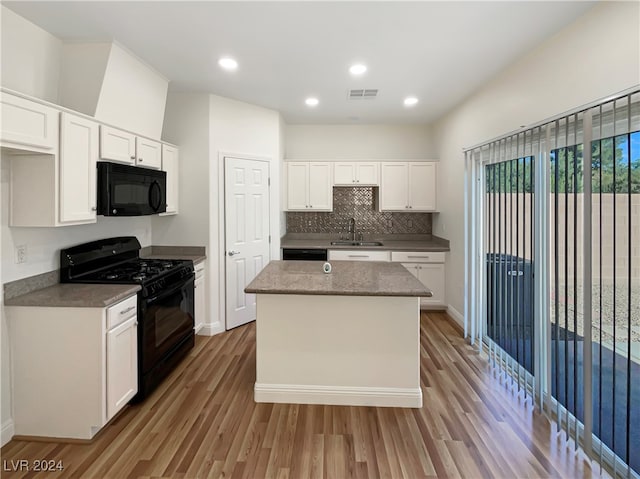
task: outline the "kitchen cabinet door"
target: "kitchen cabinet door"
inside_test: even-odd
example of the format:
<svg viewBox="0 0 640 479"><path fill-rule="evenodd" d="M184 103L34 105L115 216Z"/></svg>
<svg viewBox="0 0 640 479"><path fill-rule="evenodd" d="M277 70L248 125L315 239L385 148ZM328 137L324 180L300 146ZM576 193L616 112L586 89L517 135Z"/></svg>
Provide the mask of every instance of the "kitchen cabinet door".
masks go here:
<svg viewBox="0 0 640 479"><path fill-rule="evenodd" d="M99 130L98 124L90 120L67 113L62 113L60 118L61 126L60 136L59 197L59 207L60 223L75 224L96 222L96 164L98 160Z"/></svg>
<svg viewBox="0 0 640 479"><path fill-rule="evenodd" d="M308 211L312 210L321 211L332 211L333 207L333 172L332 163L328 162L287 162L287 211Z"/></svg>
<svg viewBox="0 0 640 479"><path fill-rule="evenodd" d="M435 307L437 308L445 306L444 297L444 290L445 272L443 263L402 263L402 265L418 279L425 286L433 293L431 297L420 298L421 306L427 307Z"/></svg>
<svg viewBox="0 0 640 479"><path fill-rule="evenodd" d="M408 164L399 162L397 163L382 163L381 168L380 201L380 211L407 211L409 206L408 189Z"/></svg>
<svg viewBox="0 0 640 479"><path fill-rule="evenodd" d="M195 327L194 327L196 335L203 327L206 319L206 282L205 263L202 262L195 265L194 301Z"/></svg>
<svg viewBox="0 0 640 479"><path fill-rule="evenodd" d="M59 111L43 104L8 93L2 92L0 96L1 124L0 137L0 145L20 150L36 151L54 154L58 144L58 123Z"/></svg>
<svg viewBox="0 0 640 479"><path fill-rule="evenodd" d="M287 209L291 211L304 211L309 209L308 194L309 170L309 162L288 162L287 167Z"/></svg>
<svg viewBox="0 0 640 479"><path fill-rule="evenodd" d="M136 136L132 134L109 126L100 125L100 158L105 161L108 161L132 165L136 164Z"/></svg>
<svg viewBox="0 0 640 479"><path fill-rule="evenodd" d="M137 355L137 315L133 317L111 330L107 334L107 420L111 419L138 392Z"/></svg>
<svg viewBox="0 0 640 479"><path fill-rule="evenodd" d="M136 165L142 167L157 169L162 169L162 145L160 142L140 137L136 137Z"/></svg>
<svg viewBox="0 0 640 479"><path fill-rule="evenodd" d="M408 181L409 201L410 209L414 211L436 211L436 180L437 164L433 162L413 162L408 164Z"/></svg>
<svg viewBox="0 0 640 479"><path fill-rule="evenodd" d="M179 163L178 165L179 152L177 148L169 145L163 144L162 147L162 170L167 173L166 204L166 212L159 214L162 216L176 214L178 213L179 172Z"/></svg>
<svg viewBox="0 0 640 479"><path fill-rule="evenodd" d="M426 306L445 307L445 301L444 291L445 285L445 265L442 263L431 263L427 264L422 264L418 265L418 279L427 287L432 291L432 297L421 298L421 305Z"/></svg>
<svg viewBox="0 0 640 479"><path fill-rule="evenodd" d="M359 162L356 163L357 167L356 182L358 186L379 186L379 163L375 162Z"/></svg>
<svg viewBox="0 0 640 479"><path fill-rule="evenodd" d="M309 184L308 189L309 209L319 211L332 211L333 207L332 172L331 163L325 162L311 162L309 165Z"/></svg>
<svg viewBox="0 0 640 479"><path fill-rule="evenodd" d="M437 211L436 199L437 167L436 162L399 162L397 163L382 163L380 190L380 211L428 212Z"/></svg>
<svg viewBox="0 0 640 479"><path fill-rule="evenodd" d="M334 186L379 186L379 163L375 162L336 162L334 166Z"/></svg>
<svg viewBox="0 0 640 479"><path fill-rule="evenodd" d="M339 186L353 186L356 182L356 167L355 163L351 162L336 162L334 166L334 185Z"/></svg>

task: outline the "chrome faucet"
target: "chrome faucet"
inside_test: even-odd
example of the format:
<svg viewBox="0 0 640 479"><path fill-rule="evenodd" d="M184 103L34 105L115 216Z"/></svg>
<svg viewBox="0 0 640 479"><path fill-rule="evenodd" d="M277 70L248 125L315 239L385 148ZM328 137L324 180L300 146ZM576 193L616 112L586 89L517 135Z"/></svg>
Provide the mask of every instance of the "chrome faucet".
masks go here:
<svg viewBox="0 0 640 479"><path fill-rule="evenodd" d="M348 226L348 231L347 231L351 238L347 238L354 242L356 238L356 232L355 217L354 219L353 217L349 219Z"/></svg>

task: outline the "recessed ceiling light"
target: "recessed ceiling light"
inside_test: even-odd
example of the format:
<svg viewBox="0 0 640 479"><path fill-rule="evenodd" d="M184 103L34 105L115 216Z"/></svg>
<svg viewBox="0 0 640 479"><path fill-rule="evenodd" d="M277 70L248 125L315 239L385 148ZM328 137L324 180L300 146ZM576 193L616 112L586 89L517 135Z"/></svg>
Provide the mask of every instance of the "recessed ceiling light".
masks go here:
<svg viewBox="0 0 640 479"><path fill-rule="evenodd" d="M418 103L418 99L415 97L408 97L404 99L404 105L407 106L413 106Z"/></svg>
<svg viewBox="0 0 640 479"><path fill-rule="evenodd" d="M318 99L313 97L310 97L305 100L306 105L313 107L318 105L319 101Z"/></svg>
<svg viewBox="0 0 640 479"><path fill-rule="evenodd" d="M218 62L218 63L223 69L228 70L233 70L237 69L238 65L237 61L232 58L228 57L222 57Z"/></svg>
<svg viewBox="0 0 640 479"><path fill-rule="evenodd" d="M366 72L367 71L367 67L363 64L355 64L351 66L349 70L351 74L356 75L360 75Z"/></svg>

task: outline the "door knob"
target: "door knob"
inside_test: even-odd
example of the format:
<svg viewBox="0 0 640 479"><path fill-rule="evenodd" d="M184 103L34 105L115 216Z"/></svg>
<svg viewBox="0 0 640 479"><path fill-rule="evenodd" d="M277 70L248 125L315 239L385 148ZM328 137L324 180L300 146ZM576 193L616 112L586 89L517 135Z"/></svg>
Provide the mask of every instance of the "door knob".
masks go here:
<svg viewBox="0 0 640 479"><path fill-rule="evenodd" d="M233 250L228 252L228 256L233 256L237 254L241 254L240 253L239 251L233 251Z"/></svg>

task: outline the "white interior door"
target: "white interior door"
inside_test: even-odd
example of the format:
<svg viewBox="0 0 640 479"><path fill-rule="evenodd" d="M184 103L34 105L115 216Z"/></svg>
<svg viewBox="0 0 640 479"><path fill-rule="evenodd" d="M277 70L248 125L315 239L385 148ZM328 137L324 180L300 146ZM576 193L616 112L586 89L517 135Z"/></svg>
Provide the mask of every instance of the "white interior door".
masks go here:
<svg viewBox="0 0 640 479"><path fill-rule="evenodd" d="M269 165L267 161L252 160L230 157L225 157L225 217L226 263L226 330L230 329L254 320L256 316L256 299L254 294L245 294L244 289L270 260L269 230Z"/></svg>

